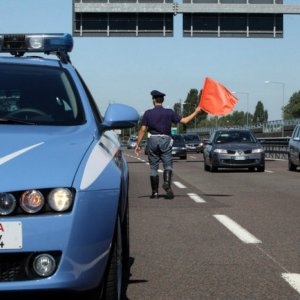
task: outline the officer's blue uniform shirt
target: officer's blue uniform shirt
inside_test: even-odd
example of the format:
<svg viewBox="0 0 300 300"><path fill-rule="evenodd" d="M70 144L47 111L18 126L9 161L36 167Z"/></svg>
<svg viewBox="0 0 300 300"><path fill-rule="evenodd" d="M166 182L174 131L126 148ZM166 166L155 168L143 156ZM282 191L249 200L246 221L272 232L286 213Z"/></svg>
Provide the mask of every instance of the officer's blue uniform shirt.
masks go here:
<svg viewBox="0 0 300 300"><path fill-rule="evenodd" d="M174 112L174 110L166 108L160 105L156 105L153 109L146 110L144 114L142 119L141 124L148 127L148 132L151 134L160 134L171 135L171 130L172 124L176 124L180 122L181 118L178 114Z"/></svg>

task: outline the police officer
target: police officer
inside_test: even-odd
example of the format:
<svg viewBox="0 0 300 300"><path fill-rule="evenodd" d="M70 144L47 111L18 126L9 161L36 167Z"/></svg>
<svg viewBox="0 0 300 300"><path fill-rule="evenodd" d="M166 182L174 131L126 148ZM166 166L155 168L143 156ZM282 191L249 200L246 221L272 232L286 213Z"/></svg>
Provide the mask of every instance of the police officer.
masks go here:
<svg viewBox="0 0 300 300"><path fill-rule="evenodd" d="M171 181L173 168L172 145L173 141L171 135L171 130L172 124L177 124L179 123L186 124L195 118L201 110L198 106L193 113L185 117L182 117L173 111L172 109L164 108L163 105L165 94L153 89L151 93L154 108L147 110L144 114L141 122L141 126L138 133L137 144L135 148L135 153L138 157L141 152L140 144L146 132L148 132L147 148L148 150L148 158L150 166L150 179L152 191L150 198L159 198L158 188L159 190L159 180L158 169L160 160L162 161L164 170L163 176L164 182L162 187L166 192L166 198L171 200L174 196L171 186Z"/></svg>

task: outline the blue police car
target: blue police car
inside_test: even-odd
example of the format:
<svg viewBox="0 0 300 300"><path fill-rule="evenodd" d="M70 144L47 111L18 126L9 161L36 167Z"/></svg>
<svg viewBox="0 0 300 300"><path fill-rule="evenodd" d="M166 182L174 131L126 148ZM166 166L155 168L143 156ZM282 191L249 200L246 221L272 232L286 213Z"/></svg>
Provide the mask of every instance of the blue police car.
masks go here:
<svg viewBox="0 0 300 300"><path fill-rule="evenodd" d="M105 113L101 114L86 84L70 60L69 54L73 47L73 37L68 34L0 34L0 89L0 229L0 298L14 293L37 292L67 292L86 295L90 299L122 299L122 278L129 266L129 230L128 205L129 171L115 129L134 127L138 121L138 112L133 108L123 104L110 104Z"/></svg>

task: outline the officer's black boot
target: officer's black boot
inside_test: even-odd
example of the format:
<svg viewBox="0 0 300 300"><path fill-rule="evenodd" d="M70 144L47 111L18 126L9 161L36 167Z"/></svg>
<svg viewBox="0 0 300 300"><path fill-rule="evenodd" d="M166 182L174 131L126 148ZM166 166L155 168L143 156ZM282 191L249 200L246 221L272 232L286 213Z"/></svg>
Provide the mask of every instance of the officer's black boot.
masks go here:
<svg viewBox="0 0 300 300"><path fill-rule="evenodd" d="M167 194L166 198L169 199L173 199L174 197L174 195L171 187L172 171L173 170L164 170L164 179L163 188L166 192Z"/></svg>
<svg viewBox="0 0 300 300"><path fill-rule="evenodd" d="M149 197L153 199L154 198L159 198L158 190L159 186L159 175L155 175L157 176L150 176L151 185L152 191L152 195Z"/></svg>

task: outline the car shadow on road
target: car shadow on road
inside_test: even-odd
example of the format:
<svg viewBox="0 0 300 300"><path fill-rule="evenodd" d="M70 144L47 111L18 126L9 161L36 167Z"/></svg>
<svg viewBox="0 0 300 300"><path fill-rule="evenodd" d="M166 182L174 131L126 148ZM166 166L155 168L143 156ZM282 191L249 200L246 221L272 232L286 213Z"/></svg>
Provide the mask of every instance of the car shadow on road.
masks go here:
<svg viewBox="0 0 300 300"><path fill-rule="evenodd" d="M129 299L126 294L127 292L128 285L131 284L143 283L147 282L147 280L141 279L131 280L130 278L132 274L131 273L131 268L134 263L134 259L135 258L131 257L129 259L129 267L127 271L126 271L124 275L125 275L123 279L124 279L123 284L123 295L124 295L122 300L129 300Z"/></svg>

